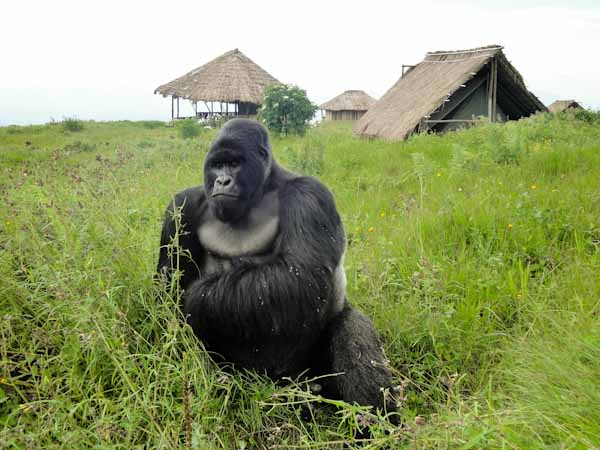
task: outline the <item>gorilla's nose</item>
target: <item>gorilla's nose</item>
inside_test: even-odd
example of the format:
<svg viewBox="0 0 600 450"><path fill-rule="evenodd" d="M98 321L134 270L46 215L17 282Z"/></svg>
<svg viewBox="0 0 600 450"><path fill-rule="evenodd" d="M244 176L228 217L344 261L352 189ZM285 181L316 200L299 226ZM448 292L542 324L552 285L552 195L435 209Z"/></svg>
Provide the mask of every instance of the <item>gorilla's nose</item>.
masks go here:
<svg viewBox="0 0 600 450"><path fill-rule="evenodd" d="M232 184L233 179L231 176L227 175L220 175L222 176L218 176L215 182L215 186L222 188L226 188Z"/></svg>

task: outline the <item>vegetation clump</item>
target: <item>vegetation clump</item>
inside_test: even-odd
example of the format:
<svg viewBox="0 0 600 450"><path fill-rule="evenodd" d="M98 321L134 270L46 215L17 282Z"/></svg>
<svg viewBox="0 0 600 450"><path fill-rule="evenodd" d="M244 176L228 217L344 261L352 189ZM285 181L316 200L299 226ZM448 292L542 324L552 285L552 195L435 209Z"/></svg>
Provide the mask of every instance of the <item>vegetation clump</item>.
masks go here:
<svg viewBox="0 0 600 450"><path fill-rule="evenodd" d="M281 84L269 85L265 90L265 95L264 102L259 112L259 119L272 131L283 135L294 134L304 134L318 107L309 100L305 91L296 86Z"/></svg>
<svg viewBox="0 0 600 450"><path fill-rule="evenodd" d="M62 124L63 126L63 130L67 132L78 132L83 130L84 128L84 122L74 117L68 118L70 117L65 117L63 120Z"/></svg>
<svg viewBox="0 0 600 450"><path fill-rule="evenodd" d="M191 118L189 119L184 119L176 122L176 126L182 139L192 139L197 137L201 135L203 129L196 119Z"/></svg>

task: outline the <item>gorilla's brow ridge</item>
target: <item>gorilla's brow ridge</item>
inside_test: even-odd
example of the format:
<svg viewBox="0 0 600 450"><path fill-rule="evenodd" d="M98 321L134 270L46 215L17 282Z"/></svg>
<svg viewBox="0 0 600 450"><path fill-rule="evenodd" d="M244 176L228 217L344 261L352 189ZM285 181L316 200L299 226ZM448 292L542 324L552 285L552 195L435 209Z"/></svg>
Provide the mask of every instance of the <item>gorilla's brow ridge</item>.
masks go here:
<svg viewBox="0 0 600 450"><path fill-rule="evenodd" d="M240 161L245 160L243 152L236 148L233 148L229 146L220 147L210 152L207 158L207 162L210 164L220 161L221 162L236 160Z"/></svg>
<svg viewBox="0 0 600 450"><path fill-rule="evenodd" d="M218 147L234 150L241 152L247 152L248 147L254 147L250 144L255 144L254 140L248 139L244 139L240 137L227 136L220 138L217 143L216 148L220 148ZM245 142L247 141L253 141L251 142Z"/></svg>

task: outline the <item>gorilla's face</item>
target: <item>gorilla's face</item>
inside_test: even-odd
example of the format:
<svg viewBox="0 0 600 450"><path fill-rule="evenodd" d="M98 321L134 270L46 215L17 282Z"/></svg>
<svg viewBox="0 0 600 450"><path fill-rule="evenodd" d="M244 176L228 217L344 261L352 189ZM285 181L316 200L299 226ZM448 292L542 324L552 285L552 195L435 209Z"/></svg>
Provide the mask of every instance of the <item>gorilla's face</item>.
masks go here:
<svg viewBox="0 0 600 450"><path fill-rule="evenodd" d="M244 218L251 208L262 198L264 187L269 175L272 161L271 153L266 130L256 122L240 119L228 121L212 144L206 159L204 169L204 185L210 207L217 218L224 222L235 223Z"/></svg>

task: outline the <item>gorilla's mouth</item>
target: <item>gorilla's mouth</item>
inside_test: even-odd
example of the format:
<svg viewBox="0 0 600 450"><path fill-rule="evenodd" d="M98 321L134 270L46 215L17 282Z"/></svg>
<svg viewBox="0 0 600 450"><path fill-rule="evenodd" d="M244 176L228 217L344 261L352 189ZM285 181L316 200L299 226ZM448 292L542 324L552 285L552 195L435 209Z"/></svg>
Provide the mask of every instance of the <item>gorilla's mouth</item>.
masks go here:
<svg viewBox="0 0 600 450"><path fill-rule="evenodd" d="M222 192L212 193L212 198L223 197L228 198L235 199L239 198L239 196Z"/></svg>

